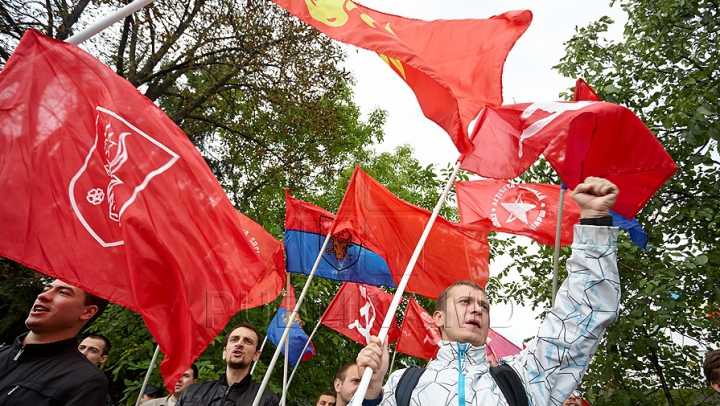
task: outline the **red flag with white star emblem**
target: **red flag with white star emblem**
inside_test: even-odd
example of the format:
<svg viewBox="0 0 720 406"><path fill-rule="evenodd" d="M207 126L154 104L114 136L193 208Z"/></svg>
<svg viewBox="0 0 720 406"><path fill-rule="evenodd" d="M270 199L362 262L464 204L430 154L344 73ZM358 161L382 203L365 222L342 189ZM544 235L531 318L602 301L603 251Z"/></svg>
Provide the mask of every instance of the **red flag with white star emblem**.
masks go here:
<svg viewBox="0 0 720 406"><path fill-rule="evenodd" d="M501 232L526 236L544 244L554 246L560 194L560 186L540 184L517 184L496 180L479 180L455 183L459 211L462 223L470 224L490 220L492 224L492 229ZM561 234L561 245L568 245L572 243L573 235L573 225L579 222L580 214L579 206L571 198L570 191L566 190L565 194Z"/></svg>
<svg viewBox="0 0 720 406"><path fill-rule="evenodd" d="M460 168L488 178L501 179L511 179L523 174L542 154L571 190L589 176L604 177L616 184L620 192L612 210L628 218L633 218L655 193L677 170L677 166L654 135L634 113L625 107L605 102L579 101L575 102L548 102L507 105L495 110L487 108L480 114L472 136L472 142L479 147L470 155L464 157Z"/></svg>
<svg viewBox="0 0 720 406"><path fill-rule="evenodd" d="M160 368L167 386L171 388L237 311L242 299L263 275L264 267L244 234L236 211L200 154L183 132L153 103L117 74L80 48L28 30L0 74L0 250L0 255L141 313L146 324L166 356Z"/></svg>
<svg viewBox="0 0 720 406"><path fill-rule="evenodd" d="M532 19L531 11L512 11L485 19L442 20L430 21L417 20L379 12L347 0L336 1L272 0L296 17L336 40L376 52L412 89L425 116L437 124L447 132L460 153L466 154L474 149L467 136L468 126L484 106L500 107L502 101L502 72L507 55L515 43L528 27Z"/></svg>
<svg viewBox="0 0 720 406"><path fill-rule="evenodd" d="M322 316L321 321L324 325L363 345L368 344L370 336L378 336L386 314L393 299L392 295L377 287L373 286L346 282L341 287ZM387 337L389 343L393 342L398 338L399 332L394 314Z"/></svg>
<svg viewBox="0 0 720 406"><path fill-rule="evenodd" d="M422 308L414 298L410 297L408 303L400 332L400 336L396 345L395 351L424 359L429 360L435 357L439 348L438 344L441 338L438 328L429 312Z"/></svg>

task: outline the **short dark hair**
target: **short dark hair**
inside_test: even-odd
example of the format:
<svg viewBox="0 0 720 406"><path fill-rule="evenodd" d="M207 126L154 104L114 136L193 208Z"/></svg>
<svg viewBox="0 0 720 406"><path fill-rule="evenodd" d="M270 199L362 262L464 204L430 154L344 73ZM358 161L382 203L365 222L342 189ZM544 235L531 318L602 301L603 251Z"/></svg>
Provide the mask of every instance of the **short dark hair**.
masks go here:
<svg viewBox="0 0 720 406"><path fill-rule="evenodd" d="M335 398L336 400L336 393L332 392L326 392L328 391L321 393L316 399L313 405L313 406L317 406L321 397L324 396L332 396L334 400Z"/></svg>
<svg viewBox="0 0 720 406"><path fill-rule="evenodd" d="M248 322L245 322L241 324L236 326L227 332L223 340L223 347L226 347L229 339L230 334L234 331L239 328L246 328L252 330L256 335L258 339L256 345L255 351L259 350L260 343L261 339L261 336L257 328L252 324Z"/></svg>
<svg viewBox="0 0 720 406"><path fill-rule="evenodd" d="M94 295L88 292L84 291L85 295L85 300L84 305L88 306L92 305L97 306L98 310L94 316L85 324L84 328L87 328L96 320L103 314L108 305L109 301Z"/></svg>
<svg viewBox="0 0 720 406"><path fill-rule="evenodd" d="M475 282L466 280L462 280L454 283L449 286L442 292L438 298L436 303L436 307L435 311L445 311L448 297L451 289L457 286L468 286L481 291L486 294L485 290L482 286Z"/></svg>
<svg viewBox="0 0 720 406"><path fill-rule="evenodd" d="M198 379L198 375L199 373L197 365L194 362L192 365L191 363L190 369L192 369L193 373L193 379Z"/></svg>
<svg viewBox="0 0 720 406"><path fill-rule="evenodd" d="M716 349L707 353L703 366L704 374L707 379L709 383L720 383L720 349Z"/></svg>
<svg viewBox="0 0 720 406"><path fill-rule="evenodd" d="M336 375L336 379L338 379L343 382L344 382L347 374L348 369L353 366L355 366L358 364L355 362L351 362L344 364L338 371Z"/></svg>
<svg viewBox="0 0 720 406"><path fill-rule="evenodd" d="M88 334L85 338L90 338L95 339L102 340L104 343L102 351L102 356L108 355L111 349L111 344L109 340L109 339L102 335L101 334L91 333L92 334Z"/></svg>

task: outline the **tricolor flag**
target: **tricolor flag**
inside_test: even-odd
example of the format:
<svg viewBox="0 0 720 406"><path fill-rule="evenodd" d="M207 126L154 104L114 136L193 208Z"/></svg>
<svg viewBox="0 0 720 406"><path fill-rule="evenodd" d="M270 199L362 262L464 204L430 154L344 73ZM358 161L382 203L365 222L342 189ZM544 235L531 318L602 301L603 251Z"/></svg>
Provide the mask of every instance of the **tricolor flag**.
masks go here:
<svg viewBox="0 0 720 406"><path fill-rule="evenodd" d="M387 14L373 10L348 0L316 1L294 0L273 0L301 20L336 40L376 52L413 90L425 116L444 129L462 154L470 153L474 149L467 136L467 127L484 106L499 107L502 102L502 74L505 61L510 50L528 27L532 19L531 11L512 11L485 19L444 20L424 21Z"/></svg>
<svg viewBox="0 0 720 406"><path fill-rule="evenodd" d="M160 366L166 385L171 388L238 310L242 300L261 278L266 269L243 231L235 209L199 152L177 125L127 81L80 48L28 30L0 74L0 250L0 255L141 313L148 328L166 357Z"/></svg>
<svg viewBox="0 0 720 406"><path fill-rule="evenodd" d="M350 241L367 247L385 259L395 282L399 283L432 213L427 210L408 203L397 197L357 166L335 218L335 234L345 231L351 236ZM488 268L489 246L487 239L490 224L484 223L469 225L453 223L441 217L437 217L419 257L405 291L436 299L446 287L459 280L471 280L483 286L487 283L489 273Z"/></svg>
<svg viewBox="0 0 720 406"><path fill-rule="evenodd" d="M287 339L288 340L289 356L288 361L295 369L299 361L306 361L316 355L315 349L312 343L306 348L304 353L301 353L309 338L304 331L298 314L291 324L289 333ZM267 335L269 340L277 346L285 330L289 316L295 308L296 303L292 285L281 303L280 307L269 325ZM281 347L281 353L285 356L285 343Z"/></svg>
<svg viewBox="0 0 720 406"><path fill-rule="evenodd" d="M395 348L396 351L423 359L429 360L435 357L439 348L438 344L441 339L439 330L435 323L431 314L421 307L414 298L410 297L408 303L400 332L400 336Z"/></svg>
<svg viewBox="0 0 720 406"><path fill-rule="evenodd" d="M286 190L285 246L287 254L287 271L293 273L309 274L315 262L335 218L334 214L315 205L293 198ZM348 232L334 233L326 247L314 276L339 281L361 283L377 286L396 287L385 260L375 253L360 243L351 241Z"/></svg>
<svg viewBox="0 0 720 406"><path fill-rule="evenodd" d="M532 165L542 154L566 184L572 189L589 176L604 177L616 184L620 191L613 209L628 218L634 217L653 195L677 170L675 163L660 143L639 118L629 110L621 106L603 102L581 101L577 102L550 102L507 105L495 110L487 108L480 114L471 139L478 148L470 155L464 157L461 168L485 177L497 179L511 179L517 177Z"/></svg>
<svg viewBox="0 0 720 406"><path fill-rule="evenodd" d="M321 319L322 324L363 345L368 343L370 336L378 336L386 314L392 301L393 296L378 287L352 283L344 283L326 310ZM399 332L394 314L387 338L390 344L398 338Z"/></svg>
<svg viewBox="0 0 720 406"><path fill-rule="evenodd" d="M494 231L527 236L538 242L551 246L555 245L560 193L560 185L532 184L516 184L505 181L488 179L484 180L457 182L455 184L459 212L462 223L472 224L473 222L490 220ZM571 192L566 189L565 192L560 244L565 245L571 244L573 239L573 225L578 223L580 216L579 206L571 197Z"/></svg>

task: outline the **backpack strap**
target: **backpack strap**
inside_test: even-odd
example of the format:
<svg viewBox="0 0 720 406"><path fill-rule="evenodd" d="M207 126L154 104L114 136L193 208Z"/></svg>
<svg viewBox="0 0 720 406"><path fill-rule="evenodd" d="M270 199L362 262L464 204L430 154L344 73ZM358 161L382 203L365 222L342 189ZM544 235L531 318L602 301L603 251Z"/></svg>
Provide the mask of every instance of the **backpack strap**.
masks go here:
<svg viewBox="0 0 720 406"><path fill-rule="evenodd" d="M405 370L398 382L395 393L396 402L397 406L409 406L412 393L425 369L412 367Z"/></svg>
<svg viewBox="0 0 720 406"><path fill-rule="evenodd" d="M512 367L508 364L501 364L495 367L490 367L490 372L493 378L501 390L507 401L509 406L528 406L526 391L519 377Z"/></svg>

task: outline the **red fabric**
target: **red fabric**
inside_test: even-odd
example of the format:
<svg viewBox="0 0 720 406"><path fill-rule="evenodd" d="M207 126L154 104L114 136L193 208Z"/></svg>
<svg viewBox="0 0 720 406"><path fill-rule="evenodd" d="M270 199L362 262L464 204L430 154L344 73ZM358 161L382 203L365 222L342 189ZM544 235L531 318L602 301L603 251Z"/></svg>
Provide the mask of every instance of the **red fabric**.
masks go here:
<svg viewBox="0 0 720 406"><path fill-rule="evenodd" d="M462 223L471 224L478 221L492 221L492 230L513 234L523 235L543 244L554 246L555 242L560 193L560 186L541 184L515 184L505 181L488 179L455 183L459 213ZM571 192L566 189L564 203L560 245L568 245L572 243L573 235L573 225L579 223L580 213L579 205L571 198Z"/></svg>
<svg viewBox="0 0 720 406"><path fill-rule="evenodd" d="M395 351L428 360L434 358L439 348L438 343L441 339L440 333L431 315L421 307L414 298L410 297L401 329L399 338L395 348Z"/></svg>
<svg viewBox="0 0 720 406"><path fill-rule="evenodd" d="M448 133L462 155L469 153L474 149L467 137L467 126L484 106L499 107L502 103L502 73L505 60L510 50L532 21L531 11L512 11L486 19L446 20L427 21L411 19L379 12L356 4L350 1L336 1L312 2L300 0L273 0L278 4L303 21L336 40L363 48L378 53L385 61L413 90L426 117L436 123Z"/></svg>
<svg viewBox="0 0 720 406"><path fill-rule="evenodd" d="M254 248L260 259L265 265L265 272L262 278L241 301L240 310L248 309L258 307L269 303L275 300L280 294L284 288L285 280L285 264L283 244L269 233L262 226L238 211L237 214L246 237L253 248Z"/></svg>
<svg viewBox="0 0 720 406"><path fill-rule="evenodd" d="M180 376L218 334L239 307L239 299L253 288L265 269L242 231L236 211L199 153L183 132L152 102L137 91L131 84L78 47L46 37L29 30L0 74L0 197L0 255L11 259L141 313L148 328L166 356L160 368L168 388L172 388Z"/></svg>
<svg viewBox="0 0 720 406"><path fill-rule="evenodd" d="M321 321L324 325L365 346L370 336L378 336L388 310L393 299L392 295L377 287L373 286L347 282L342 285L323 315ZM399 336L396 318L394 314L388 333L388 343L394 342Z"/></svg>
<svg viewBox="0 0 720 406"><path fill-rule="evenodd" d="M432 213L427 210L403 201L385 188L357 166L336 216L334 231L338 232L347 229L354 239L386 260L397 285L400 281ZM485 287L489 274L488 260L489 254L489 245L486 239L490 224L464 225L450 222L438 216L430 232L406 287L406 291L434 299L447 287L458 280L471 280Z"/></svg>
<svg viewBox="0 0 720 406"><path fill-rule="evenodd" d="M578 78L576 81L575 92L574 90L573 101L601 101L601 100L594 90L581 78Z"/></svg>
<svg viewBox="0 0 720 406"><path fill-rule="evenodd" d="M461 168L485 177L500 179L510 179L518 176L533 164L542 153L569 189L573 189L588 176L604 177L615 183L621 191L612 210L632 219L652 196L677 170L676 165L660 143L639 118L629 110L621 106L602 102L550 102L508 105L496 110L486 109L481 113L472 136L472 141L477 147L474 153L464 158Z"/></svg>
<svg viewBox="0 0 720 406"><path fill-rule="evenodd" d="M517 346L491 328L488 333L488 337L486 341L486 345L488 352L493 354L496 358L498 360L504 357L519 354L522 350Z"/></svg>

